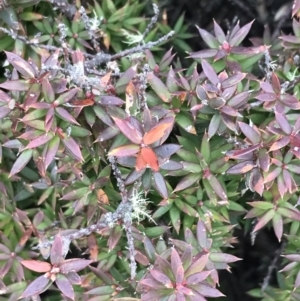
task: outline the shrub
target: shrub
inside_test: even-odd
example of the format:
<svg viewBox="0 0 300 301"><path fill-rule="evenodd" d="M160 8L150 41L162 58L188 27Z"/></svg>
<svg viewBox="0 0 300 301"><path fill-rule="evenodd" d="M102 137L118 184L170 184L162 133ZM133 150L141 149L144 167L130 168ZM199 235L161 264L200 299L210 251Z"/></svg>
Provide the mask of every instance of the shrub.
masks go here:
<svg viewBox="0 0 300 301"><path fill-rule="evenodd" d="M236 242L233 231L236 225L246 227L254 224L251 230L254 244L256 233L264 227L272 227L281 246L270 267L261 288L248 292L263 300L299 300L300 288L299 228L300 142L299 87L298 54L300 24L297 20L300 8L300 1L295 1L292 14L294 35L281 35L282 47L276 47L278 61L269 45L241 46L253 23L241 26L237 22L228 34L214 21L214 35L199 27L199 34L209 48L189 53L191 68L185 70L173 64L174 54L168 49L161 58L150 50L168 41L174 33L160 23L157 27L159 8L154 4L154 15L147 24L141 14L144 4L108 0L89 4L87 8L64 1L1 1L3 43L8 67L0 87L1 164L0 187L1 200L0 289L1 300L128 300L166 300L189 301L224 296L217 288L220 269L231 270L229 265L241 259L227 250ZM282 253L283 262L277 288L270 287L269 281ZM185 50L187 46L175 39L175 44ZM182 17L176 26L177 34L183 22ZM156 36L156 28L161 28L164 35ZM179 38L189 38L189 34L180 34ZM124 45L125 36L132 45Z"/></svg>

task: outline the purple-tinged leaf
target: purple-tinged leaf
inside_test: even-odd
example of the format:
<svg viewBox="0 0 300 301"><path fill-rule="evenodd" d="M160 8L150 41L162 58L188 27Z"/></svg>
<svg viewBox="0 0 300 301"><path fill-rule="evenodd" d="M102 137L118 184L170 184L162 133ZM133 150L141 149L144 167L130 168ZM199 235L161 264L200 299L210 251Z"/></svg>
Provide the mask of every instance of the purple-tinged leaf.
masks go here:
<svg viewBox="0 0 300 301"><path fill-rule="evenodd" d="M125 181L125 185L128 185L134 182L138 179L141 178L144 173L145 173L146 169L145 167L143 170L137 171L136 169L132 170L132 171L127 177Z"/></svg>
<svg viewBox="0 0 300 301"><path fill-rule="evenodd" d="M79 161L83 161L83 158L81 153L80 148L73 138L71 137L65 137L62 141L67 150L69 151L73 158L74 158Z"/></svg>
<svg viewBox="0 0 300 301"><path fill-rule="evenodd" d="M239 29L230 39L230 45L233 46L238 46L245 38L248 34L251 28L254 21L248 23Z"/></svg>
<svg viewBox="0 0 300 301"><path fill-rule="evenodd" d="M40 294L46 289L50 281L50 280L43 275L37 278L32 282L30 283L22 294L19 299L22 298L27 298L39 295Z"/></svg>
<svg viewBox="0 0 300 301"><path fill-rule="evenodd" d="M56 113L64 120L71 123L78 125L80 125L72 115L65 109L61 107L56 107L58 108L55 108Z"/></svg>
<svg viewBox="0 0 300 301"><path fill-rule="evenodd" d="M114 137L119 133L119 129L116 127L110 126L112 127L108 127L103 130L98 137L96 141L102 142L103 141L110 139Z"/></svg>
<svg viewBox="0 0 300 301"><path fill-rule="evenodd" d="M293 220L300 221L300 212L298 210L294 209L294 210L286 208L280 207L279 207L277 211L278 211L278 213L282 215L283 216L284 216Z"/></svg>
<svg viewBox="0 0 300 301"><path fill-rule="evenodd" d="M164 286L159 282L151 278L145 278L139 281L139 285L146 286L154 289L155 290L164 288Z"/></svg>
<svg viewBox="0 0 300 301"><path fill-rule="evenodd" d="M272 93L262 93L254 97L257 99L261 101L266 102L275 101L277 98L276 94Z"/></svg>
<svg viewBox="0 0 300 301"><path fill-rule="evenodd" d="M208 101L209 108L210 107L213 109L218 109L222 108L225 104L226 102L224 98L220 97L216 97L211 99Z"/></svg>
<svg viewBox="0 0 300 301"><path fill-rule="evenodd" d="M25 167L32 157L33 153L33 150L29 149L28 150L24 150L14 163L10 172L9 177L11 177L14 175L18 173Z"/></svg>
<svg viewBox="0 0 300 301"><path fill-rule="evenodd" d="M264 179L262 175L260 170L258 168L254 168L250 173L249 182L248 180L248 185L251 191L256 191L261 197L264 190Z"/></svg>
<svg viewBox="0 0 300 301"><path fill-rule="evenodd" d="M31 149L36 148L44 144L45 144L53 138L53 134L51 133L46 133L34 139L27 145L25 149Z"/></svg>
<svg viewBox="0 0 300 301"><path fill-rule="evenodd" d="M209 63L204 60L202 60L202 63L201 63L203 71L208 79L212 82L211 83L215 85L216 87L220 82L220 81L216 73L213 68Z"/></svg>
<svg viewBox="0 0 300 301"><path fill-rule="evenodd" d="M63 294L64 295L72 300L74 300L75 296L72 284L70 282L64 275L59 274L57 277L56 281L55 281L58 288Z"/></svg>
<svg viewBox="0 0 300 301"><path fill-rule="evenodd" d="M236 118L223 113L221 110L221 117L223 122L227 127L228 128L233 131L236 132L237 132L236 119Z"/></svg>
<svg viewBox="0 0 300 301"><path fill-rule="evenodd" d="M116 84L116 88L120 88L124 87L124 89L133 78L136 74L137 70L137 66L135 65L133 66L132 66L124 72L117 82Z"/></svg>
<svg viewBox="0 0 300 301"><path fill-rule="evenodd" d="M205 267L209 259L210 254L208 253L203 255L195 261L192 264L187 270L185 273L185 278L189 278L188 277L197 273L202 272L202 271Z"/></svg>
<svg viewBox="0 0 300 301"><path fill-rule="evenodd" d="M223 30L222 29L214 19L214 29L215 35L219 43L221 44L226 41L226 37Z"/></svg>
<svg viewBox="0 0 300 301"><path fill-rule="evenodd" d="M182 283L184 279L184 269L182 265L178 267L176 274L176 283L178 284L182 284ZM183 300L185 301L185 299Z"/></svg>
<svg viewBox="0 0 300 301"><path fill-rule="evenodd" d="M157 259L158 267L159 265L159 270L163 272L172 282L175 282L175 275L173 274L171 265L167 260L162 257L158 255L156 255Z"/></svg>
<svg viewBox="0 0 300 301"><path fill-rule="evenodd" d="M176 279L177 272L179 267L182 267L182 262L180 257L178 253L175 248L172 248L171 257L171 266L173 273Z"/></svg>
<svg viewBox="0 0 300 301"><path fill-rule="evenodd" d="M216 38L207 31L196 26L198 30L200 35L206 44L211 48L218 48L220 44Z"/></svg>
<svg viewBox="0 0 300 301"><path fill-rule="evenodd" d="M277 238L280 243L281 241L281 240L283 232L283 221L282 217L279 213L275 213L275 214L272 220L273 226L274 231Z"/></svg>
<svg viewBox="0 0 300 301"><path fill-rule="evenodd" d="M44 161L45 171L54 159L57 153L59 147L60 141L59 137L58 136L54 136L48 144L48 146Z"/></svg>
<svg viewBox="0 0 300 301"><path fill-rule="evenodd" d="M54 241L51 248L50 259L52 265L59 265L63 260L63 245L62 238L60 234L57 234L55 237Z"/></svg>
<svg viewBox="0 0 300 301"><path fill-rule="evenodd" d="M215 113L211 119L208 130L208 137L209 139L213 137L215 135L219 128L221 123L221 115L218 113Z"/></svg>
<svg viewBox="0 0 300 301"><path fill-rule="evenodd" d="M292 12L292 16L293 18L296 14L298 17L299 13L300 7L300 2L299 0L295 0L293 1ZM294 19L293 20L294 22L298 22Z"/></svg>
<svg viewBox="0 0 300 301"><path fill-rule="evenodd" d="M252 153L259 148L260 145L258 144L249 147L245 149L235 150L229 151L225 154L228 156L233 159L239 159L248 158L253 156L249 156L249 157L247 155Z"/></svg>
<svg viewBox="0 0 300 301"><path fill-rule="evenodd" d="M16 68L18 72L22 74L24 78L28 79L30 78L34 78L36 74L36 73L32 66L28 63L22 58L14 53L5 51L5 53L7 57L8 62Z"/></svg>
<svg viewBox="0 0 300 301"><path fill-rule="evenodd" d="M42 88L45 99L47 103L53 103L55 99L55 94L52 86L47 78L42 82Z"/></svg>
<svg viewBox="0 0 300 301"><path fill-rule="evenodd" d="M8 103L11 99L11 97L3 91L1 89L0 91L0 101L3 102Z"/></svg>
<svg viewBox="0 0 300 301"><path fill-rule="evenodd" d="M296 97L288 94L282 94L280 97L280 101L285 105L290 108L296 110L300 109L300 104Z"/></svg>
<svg viewBox="0 0 300 301"><path fill-rule="evenodd" d="M267 172L269 171L270 163L270 158L267 149L263 148L262 148L260 150L259 148L258 154L259 166L263 171Z"/></svg>
<svg viewBox="0 0 300 301"><path fill-rule="evenodd" d="M280 127L286 134L290 135L292 132L292 128L287 119L285 115L283 114L277 113L275 110L275 114L276 120Z"/></svg>
<svg viewBox="0 0 300 301"><path fill-rule="evenodd" d="M164 274L154 268L152 269L150 269L150 273L153 278L160 283L161 283L167 288L173 288L171 280Z"/></svg>
<svg viewBox="0 0 300 301"><path fill-rule="evenodd" d="M223 113L221 114L225 114L232 117L237 117L237 116L241 117L241 114L235 109L229 106L225 105L219 110Z"/></svg>
<svg viewBox="0 0 300 301"><path fill-rule="evenodd" d="M243 122L238 122L238 124L240 128L243 133L247 138L248 140L254 144L260 143L261 141L261 137L259 133L257 131L247 124Z"/></svg>
<svg viewBox="0 0 300 301"><path fill-rule="evenodd" d="M214 262L226 263L230 263L238 261L242 259L230 254L222 253L210 253L209 259Z"/></svg>
<svg viewBox="0 0 300 301"><path fill-rule="evenodd" d="M119 157L123 156L130 156L134 155L138 153L140 149L140 146L138 145L132 144L128 144L126 145L120 146L116 148L109 151L108 156L115 156Z"/></svg>
<svg viewBox="0 0 300 301"><path fill-rule="evenodd" d="M276 212L274 209L270 209L270 210L266 212L263 216L259 218L259 220L255 226L253 230L253 232L255 232L259 230L265 226L274 216Z"/></svg>
<svg viewBox="0 0 300 301"><path fill-rule="evenodd" d="M277 178L282 171L282 168L280 167L276 167L276 168L269 172L269 173L266 177L264 181L264 183L267 183L272 181Z"/></svg>
<svg viewBox="0 0 300 301"><path fill-rule="evenodd" d="M184 251L181 257L182 265L185 271L186 269L187 271L187 268L191 265L193 256L192 250L192 246L190 244Z"/></svg>
<svg viewBox="0 0 300 301"><path fill-rule="evenodd" d="M136 144L140 144L142 141L143 135L138 128L136 128L128 121L123 119L113 118L117 126L124 135L131 141Z"/></svg>
<svg viewBox="0 0 300 301"><path fill-rule="evenodd" d="M197 224L197 240L201 248L207 248L207 233L206 228L204 222L199 219L198 223Z"/></svg>
<svg viewBox="0 0 300 301"><path fill-rule="evenodd" d="M298 254L290 254L286 255L282 255L283 257L288 259L289 260L293 261L294 262L300 262L300 255Z"/></svg>
<svg viewBox="0 0 300 301"><path fill-rule="evenodd" d="M244 79L246 75L246 73L237 73L229 77L223 81L222 82L222 88L225 89L236 85Z"/></svg>
<svg viewBox="0 0 300 301"><path fill-rule="evenodd" d="M74 200L79 199L85 195L89 192L89 187L85 186L86 187L77 188L79 189L74 189L64 195L61 199L62 200Z"/></svg>
<svg viewBox="0 0 300 301"><path fill-rule="evenodd" d="M196 291L192 289L191 292L192 290L193 295L189 296L190 301L207 301L207 299L206 299L200 294Z"/></svg>
<svg viewBox="0 0 300 301"><path fill-rule="evenodd" d="M75 272L71 272L73 271L69 272L65 275L71 283L71 284L75 284L80 285L82 284L81 277Z"/></svg>
<svg viewBox="0 0 300 301"><path fill-rule="evenodd" d="M211 297L215 298L224 296L220 291L210 286L204 284L198 283L200 284L194 285L189 286L200 294L205 297Z"/></svg>
<svg viewBox="0 0 300 301"><path fill-rule="evenodd" d="M227 105L232 107L236 109L246 104L248 100L249 96L249 92L247 91L245 92L243 92L239 93L233 97L229 100L227 101Z"/></svg>
<svg viewBox="0 0 300 301"><path fill-rule="evenodd" d="M167 160L163 163L159 165L161 166L159 166L161 169L170 171L179 170L183 168L183 165L179 162L171 160Z"/></svg>
<svg viewBox="0 0 300 301"><path fill-rule="evenodd" d="M69 260L64 260L60 265L60 269L63 274L65 274L71 272L77 272L85 268L93 262L92 260L78 259L67 259Z"/></svg>
<svg viewBox="0 0 300 301"><path fill-rule="evenodd" d="M290 143L290 138L288 137L284 137L282 138L281 138L273 143L270 148L269 151L273 151L278 150L283 148Z"/></svg>
<svg viewBox="0 0 300 301"><path fill-rule="evenodd" d="M295 281L294 288L295 291L300 285L300 270L297 274Z"/></svg>
<svg viewBox="0 0 300 301"><path fill-rule="evenodd" d="M0 83L0 88L1 88L13 91L26 91L30 89L31 84L25 80L10 80L12 81L7 81L1 84Z"/></svg>
<svg viewBox="0 0 300 301"><path fill-rule="evenodd" d="M48 132L49 132L53 124L54 116L54 109L52 106L48 111L45 118L45 131Z"/></svg>
<svg viewBox="0 0 300 301"><path fill-rule="evenodd" d="M11 111L11 109L5 106L1 106L0 109L0 119L6 117Z"/></svg>
<svg viewBox="0 0 300 301"><path fill-rule="evenodd" d="M170 102L172 97L171 98L171 94L169 91L167 87L161 80L161 79L155 76L154 73L148 73L148 74L147 78L150 85L154 91L159 97L163 102Z"/></svg>
<svg viewBox="0 0 300 301"><path fill-rule="evenodd" d="M228 174L234 174L238 175L239 174L243 174L248 172L254 168L254 164L253 161L243 161L229 168L226 172Z"/></svg>
<svg viewBox="0 0 300 301"><path fill-rule="evenodd" d="M64 104L68 102L77 94L78 90L77 88L74 88L60 95L54 102L54 103L56 106Z"/></svg>
<svg viewBox="0 0 300 301"><path fill-rule="evenodd" d="M39 273L45 273L50 271L52 267L48 262L45 262L33 260L22 260L21 263L22 265L26 267L26 268Z"/></svg>
<svg viewBox="0 0 300 301"><path fill-rule="evenodd" d="M162 300L166 298L167 296L171 295L174 291L174 289L167 289L167 288L163 290L151 290L145 294L143 294L141 300L143 301L147 301Z"/></svg>
<svg viewBox="0 0 300 301"><path fill-rule="evenodd" d="M225 191L224 189L217 178L213 175L211 174L207 179L209 180L209 184L212 188L215 193L223 200L227 200L227 196Z"/></svg>
<svg viewBox="0 0 300 301"><path fill-rule="evenodd" d="M124 101L122 99L115 96L103 95L105 96L101 96L100 101L99 99L98 103L105 106L112 106L110 105L120 106L124 104Z"/></svg>
<svg viewBox="0 0 300 301"><path fill-rule="evenodd" d="M197 173L195 174L190 174L186 176L182 179L181 180L177 185L173 192L173 193L178 191L183 190L191 186L195 183L200 180L201 176L201 174Z"/></svg>
<svg viewBox="0 0 300 301"><path fill-rule="evenodd" d="M158 172L153 172L153 175L155 186L162 197L166 199L168 198L168 192L165 180L163 176Z"/></svg>
<svg viewBox="0 0 300 301"><path fill-rule="evenodd" d="M189 53L189 58L199 59L203 59L215 57L217 55L218 51L217 49L204 49L206 50L201 50L197 52L195 52Z"/></svg>
<svg viewBox="0 0 300 301"><path fill-rule="evenodd" d="M187 278L186 281L187 284L190 285L198 284L198 283L202 282L210 275L211 271L202 271L204 272L200 272L192 275Z"/></svg>
<svg viewBox="0 0 300 301"><path fill-rule="evenodd" d="M175 144L164 144L154 148L153 147L153 151L157 154L156 155L162 158L168 158L175 153L181 148L181 145Z"/></svg>

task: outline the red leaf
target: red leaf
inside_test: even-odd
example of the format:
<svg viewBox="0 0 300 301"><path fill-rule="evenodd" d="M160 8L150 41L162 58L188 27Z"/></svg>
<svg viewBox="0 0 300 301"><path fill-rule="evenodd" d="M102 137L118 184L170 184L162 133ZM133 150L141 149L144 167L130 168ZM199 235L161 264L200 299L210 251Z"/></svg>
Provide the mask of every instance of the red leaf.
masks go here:
<svg viewBox="0 0 300 301"><path fill-rule="evenodd" d="M173 127L174 122L174 118L173 117L169 117L162 120L148 132L146 133L145 134L143 138L143 142L148 145L153 143L159 140L164 136L166 132L170 131Z"/></svg>
<svg viewBox="0 0 300 301"><path fill-rule="evenodd" d="M94 104L94 100L91 98L87 98L85 99L81 99L73 101L72 101L70 105L73 107L82 107L93 106Z"/></svg>
<svg viewBox="0 0 300 301"><path fill-rule="evenodd" d="M154 171L156 172L159 171L159 167L157 157L153 150L150 148L141 148L141 150L138 156L137 155L136 166L136 170L139 171L147 167L149 167Z"/></svg>
<svg viewBox="0 0 300 301"><path fill-rule="evenodd" d="M29 284L25 290L22 294L19 299L24 298L28 298L34 296L36 296L40 294L46 289L48 284L49 284L50 280L43 275L39 277Z"/></svg>
<svg viewBox="0 0 300 301"><path fill-rule="evenodd" d="M47 262L38 261L34 260L22 260L21 263L22 265L31 270L37 272L41 273L45 273L50 271L52 266Z"/></svg>

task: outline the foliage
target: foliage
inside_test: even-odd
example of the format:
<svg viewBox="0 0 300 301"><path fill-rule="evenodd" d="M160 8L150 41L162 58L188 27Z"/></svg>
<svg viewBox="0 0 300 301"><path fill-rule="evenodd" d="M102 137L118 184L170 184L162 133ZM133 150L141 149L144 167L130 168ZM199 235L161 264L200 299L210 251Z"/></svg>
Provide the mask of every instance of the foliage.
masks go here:
<svg viewBox="0 0 300 301"><path fill-rule="evenodd" d="M217 287L219 283L219 270L230 270L230 265L240 260L230 248L235 244L234 228L253 223L252 237L264 227L272 227L282 247L271 265L262 287L248 293L264 300L300 300L299 232L300 138L299 72L295 62L299 44L299 21L293 20L294 35L281 35L282 48L268 45L242 46L253 22L240 27L239 22L227 33L214 21L214 35L198 27L201 37L209 48L193 53L181 39L190 38L182 16L175 25L175 36L168 26L158 23L159 9L153 4L154 16L149 20L141 16L145 5L135 0L130 2L116 1L90 2L86 9L77 0L75 5L63 0L47 1L1 1L1 17L10 13L11 18L3 18L0 28L6 60L5 78L0 82L0 228L1 232L0 257L0 300L82 300L86 301L125 300L203 300L224 296ZM154 49L170 40L173 36L177 49L188 50L192 68L186 71L173 62L175 56L171 48L161 56L152 54ZM278 288L269 286L270 275L278 263L280 254L284 252L282 271L278 275ZM292 14L295 19L299 15L300 1L295 1ZM164 35L156 35L159 29Z"/></svg>

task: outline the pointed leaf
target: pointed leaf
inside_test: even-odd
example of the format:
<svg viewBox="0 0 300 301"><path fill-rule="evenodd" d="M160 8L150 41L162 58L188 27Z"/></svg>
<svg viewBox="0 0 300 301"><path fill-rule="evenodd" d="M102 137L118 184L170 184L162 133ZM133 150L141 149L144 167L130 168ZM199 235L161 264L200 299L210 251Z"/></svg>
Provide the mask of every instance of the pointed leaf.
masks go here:
<svg viewBox="0 0 300 301"><path fill-rule="evenodd" d="M71 123L78 125L80 125L72 115L65 109L61 107L57 107L56 109L55 107L55 111L59 116L60 117L64 120Z"/></svg>
<svg viewBox="0 0 300 301"><path fill-rule="evenodd" d="M108 156L115 156L119 157L130 156L134 155L138 153L140 149L140 146L138 145L132 144L128 144L126 145L120 146L110 151L109 150Z"/></svg>
<svg viewBox="0 0 300 301"><path fill-rule="evenodd" d="M50 259L52 265L56 265L60 264L63 260L63 245L62 238L60 234L57 234L55 237L54 241L51 248Z"/></svg>
<svg viewBox="0 0 300 301"><path fill-rule="evenodd" d="M66 274L72 271L73 272L77 272L85 268L90 265L93 261L92 260L78 259L66 259L68 260L64 260L60 265L60 269L63 274Z"/></svg>
<svg viewBox="0 0 300 301"><path fill-rule="evenodd" d="M38 261L34 260L22 260L21 263L22 265L31 270L37 272L41 273L45 273L50 271L52 266L47 262Z"/></svg>
<svg viewBox="0 0 300 301"><path fill-rule="evenodd" d="M208 79L210 80L210 82L216 86L220 83L220 81L216 73L213 68L209 63L204 60L202 60L202 63L201 63L203 71Z"/></svg>
<svg viewBox="0 0 300 301"><path fill-rule="evenodd" d="M252 127L247 124L243 122L238 122L240 128L244 135L254 144L260 143L261 139L261 138L260 134L255 131Z"/></svg>
<svg viewBox="0 0 300 301"><path fill-rule="evenodd" d="M50 280L43 275L39 277L29 284L25 290L20 297L21 298L27 298L41 294L47 287L50 281Z"/></svg>
<svg viewBox="0 0 300 301"><path fill-rule="evenodd" d="M29 149L28 150L24 150L21 154L17 159L12 167L11 171L10 172L9 177L10 177L18 173L25 167L32 157L33 151L34 150Z"/></svg>
<svg viewBox="0 0 300 301"><path fill-rule="evenodd" d="M171 100L171 94L168 89L166 85L157 77L152 73L148 73L148 81L154 91L160 98L162 100L165 102L170 102Z"/></svg>
<svg viewBox="0 0 300 301"><path fill-rule="evenodd" d="M124 135L131 141L136 144L140 144L142 141L142 133L138 130L140 129L135 128L129 121L122 119L117 118L113 118L117 126Z"/></svg>
<svg viewBox="0 0 300 301"><path fill-rule="evenodd" d="M274 211L276 210L272 209L270 210L263 215L259 220L255 226L253 230L253 232L255 232L259 230L265 226L274 216L276 212Z"/></svg>
<svg viewBox="0 0 300 301"><path fill-rule="evenodd" d="M5 51L6 54L8 62L14 66L17 70L19 72L26 78L34 78L35 76L35 72L32 66L28 63L22 58L14 53Z"/></svg>
<svg viewBox="0 0 300 301"><path fill-rule="evenodd" d="M72 137L65 137L62 141L63 143L66 148L75 159L79 161L83 161L83 158L80 149L78 145Z"/></svg>
<svg viewBox="0 0 300 301"><path fill-rule="evenodd" d="M58 288L64 295L72 300L74 300L75 296L74 291L72 285L68 279L63 275L59 274L56 280L56 284Z"/></svg>

